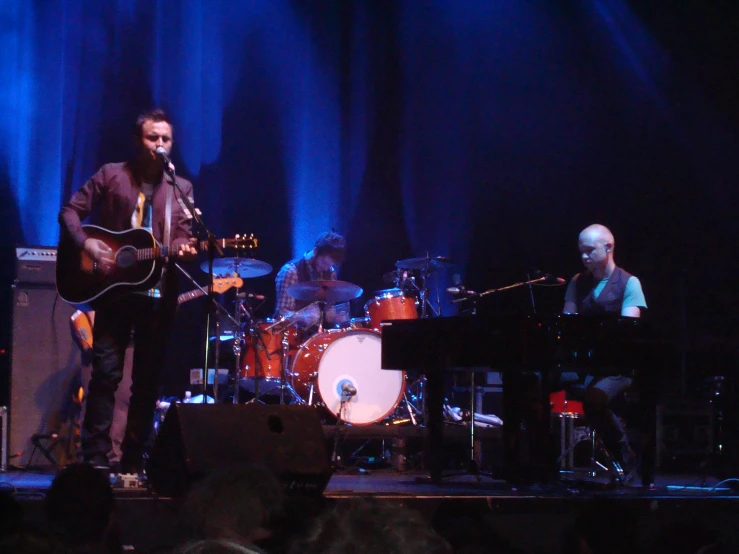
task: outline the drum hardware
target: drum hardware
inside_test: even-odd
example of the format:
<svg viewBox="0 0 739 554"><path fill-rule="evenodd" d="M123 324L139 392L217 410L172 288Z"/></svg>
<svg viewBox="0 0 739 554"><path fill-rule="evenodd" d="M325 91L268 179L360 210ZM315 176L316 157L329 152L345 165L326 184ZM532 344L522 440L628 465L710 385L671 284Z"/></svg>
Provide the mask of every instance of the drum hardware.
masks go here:
<svg viewBox="0 0 739 554"><path fill-rule="evenodd" d="M442 256L437 256L433 257L425 256L427 257L411 258L400 260L396 263L396 267L404 269L410 269L423 270L427 271L431 268L447 268L455 265L455 262L449 258Z"/></svg>
<svg viewBox="0 0 739 554"><path fill-rule="evenodd" d="M410 422L413 426L418 426L418 421L415 413L417 410L410 400L406 391L403 395L401 402L400 402L390 420L386 425L402 425Z"/></svg>
<svg viewBox="0 0 739 554"><path fill-rule="evenodd" d="M363 289L358 286L348 282L336 280L317 280L297 283L289 287L287 291L288 295L298 300L306 302L345 302L358 298L363 293Z"/></svg>
<svg viewBox="0 0 739 554"><path fill-rule="evenodd" d="M328 302L346 302L358 298L363 293L363 289L358 286L348 282L336 280L318 280L298 283L291 286L287 289L287 294L299 301L317 303L319 308L319 317L318 334L322 333L324 328L326 304Z"/></svg>
<svg viewBox="0 0 739 554"><path fill-rule="evenodd" d="M364 329L371 328L371 321L370 317L360 317L358 318L351 318L350 320L337 324L337 328L342 330L351 329L353 330L358 329Z"/></svg>
<svg viewBox="0 0 739 554"><path fill-rule="evenodd" d="M206 322L205 362L209 361L210 347L211 338L210 331L211 312L215 314L214 320L215 331L212 338L221 338L220 325L220 317L223 313L236 330L233 335L237 336L241 325L238 314L235 312L235 317L231 315L225 307L212 296L208 295L208 290L200 285L180 264L175 262L175 267L198 289L211 299L212 297L211 307L209 307ZM216 362L219 358L220 352L220 340L215 340L214 353ZM213 388L213 395L217 400L218 396L218 379L214 379ZM207 380L204 376L204 381L203 390L207 389ZM208 363L203 366L209 367ZM203 398L203 403L205 402L205 398ZM211 276L211 284L213 276Z"/></svg>
<svg viewBox="0 0 739 554"><path fill-rule="evenodd" d="M215 300L214 278L216 273L227 274L244 278L258 276L256 272L250 274L244 270L243 263L236 263L243 258L224 258L222 250L214 239L214 235L205 225L199 215L195 213L194 217L208 237L208 259L200 265L201 270L208 274L209 278L208 296L212 299L208 306L206 321L206 336L203 368L207 369L210 353L210 327L211 315L215 314L215 337L220 337L220 316L223 311L232 321L237 329L241 330L239 317L232 318L226 309ZM259 245L257 240L252 233L249 237L236 235L237 243L236 250L247 250L251 251ZM216 368L220 357L220 340L216 340L214 351ZM219 398L219 385L217 377L213 383L213 397L217 402ZM270 272L272 268L266 263L266 267L262 266L260 270ZM186 198L185 203L195 212L194 208ZM214 260L216 252L220 257L218 261ZM207 379L204 379L204 393L207 385ZM203 393L203 403L206 403L206 395ZM235 334L236 340L241 340L240 336ZM237 380L238 373L232 377ZM189 279L195 283L193 279Z"/></svg>
<svg viewBox="0 0 739 554"><path fill-rule="evenodd" d="M235 370L230 380L234 389L233 403L239 403L239 372L241 357L241 342L244 338L241 316L246 315L249 321L254 321L251 309L246 307L244 301L246 294L240 292L237 286L237 300L235 304L233 318L222 305L213 299L214 306L208 311L207 328L208 336L206 340L205 357L205 367L208 366L210 335L210 320L211 312L215 312L215 337L221 338L220 327L220 314L224 312L234 325L234 341L233 348L235 356ZM268 263L250 258L234 257L214 259L213 251L209 250L209 259L200 265L201 270L209 274L211 278L211 291L214 274L226 274L243 279L260 277L271 273L272 268ZM237 248L246 248L253 250L259 244L252 234L250 237L241 237L241 245ZM215 340L214 355L216 361L220 359L220 340ZM217 402L220 397L218 390L219 386L217 378L213 384L213 395ZM258 330L253 342L256 345L262 338ZM202 288L188 275L191 281L204 292ZM256 385L256 393L258 398L258 379ZM222 256L222 251L217 252Z"/></svg>
<svg viewBox="0 0 739 554"><path fill-rule="evenodd" d="M422 422L425 415L423 409L425 376L422 376L406 385L402 398L386 425L402 425L410 422L414 426L419 425L419 417Z"/></svg>
<svg viewBox="0 0 739 554"><path fill-rule="evenodd" d="M240 321L245 317L246 321L241 323L236 334L233 346L234 358L234 372L230 380L233 384L233 394L232 401L234 405L240 403L240 383L239 379L242 359L242 350L241 345L245 340L244 325L249 324L249 332L250 342L255 352L255 378L254 397L250 403L259 401L260 393L259 389L260 383L260 370L263 370L262 361L258 353L261 347L265 353L269 363L271 359L269 351L265 343L262 331L253 314L254 309L245 301L248 295L237 288L237 292L234 307L234 317ZM214 381L214 396L217 396ZM230 260L244 260L240 258L233 258ZM254 263L255 260L248 260Z"/></svg>
<svg viewBox="0 0 739 554"><path fill-rule="evenodd" d="M420 288L412 281L412 285L419 291L421 307L421 312L420 316L422 319L427 317L427 306L436 318L441 316L441 306L438 282L436 287L438 312L428 300L428 276L438 269L451 267L456 263L449 258L443 256L429 257L428 255L425 257L404 259L396 262L396 268L403 270L411 269L420 271L422 283ZM404 278L403 283L407 282L404 273Z"/></svg>
<svg viewBox="0 0 739 554"><path fill-rule="evenodd" d="M239 305L244 309L249 325L249 329L250 345L254 352L254 398L247 403L254 403L261 402L260 397L260 382L264 374L264 370L262 357L259 354L261 348L264 353L269 363L272 359L268 348L265 342L263 333L258 323L254 318L252 312L244 307L242 299ZM236 355L236 385L234 388L233 403L238 405L240 388L238 378L241 365L241 357ZM269 393L274 389L269 389Z"/></svg>
<svg viewBox="0 0 739 554"><path fill-rule="evenodd" d="M287 324L287 318L281 318L276 321L270 319L251 322L249 335L245 339L246 350L239 363L240 371L240 386L256 394L255 401L267 394L274 395L278 390L281 404L287 403L287 392L295 403L305 404L301 396L294 390L292 377L288 383L288 362L291 352L297 350L300 338L299 330L295 326ZM261 332L262 341L255 339L255 334L257 330ZM261 384L266 389L260 393L257 389Z"/></svg>
<svg viewBox="0 0 739 554"><path fill-rule="evenodd" d="M305 404L305 402L295 390L294 387L294 376L290 373L290 384L287 384L288 363L290 346L289 337L289 327L286 327L282 332L280 364L280 404L286 404L285 397L286 390L292 396L294 403L301 404Z"/></svg>
<svg viewBox="0 0 739 554"><path fill-rule="evenodd" d="M341 462L339 451L339 441L340 429L342 425L346 425L345 421L346 413L346 404L358 393L356 388L350 381L346 380L340 385L341 395L339 410L336 415L337 419L337 422L334 428L334 442L331 460L332 469L336 470Z"/></svg>
<svg viewBox="0 0 739 554"><path fill-rule="evenodd" d="M265 262L250 258L229 257L231 258L221 258L213 261L213 273L221 274L236 275L242 278L255 278L270 274L272 271L272 266ZM208 261L202 263L200 267L203 272L208 273Z"/></svg>
<svg viewBox="0 0 739 554"><path fill-rule="evenodd" d="M414 411L418 411L418 408L412 404L413 403L409 400L407 392L403 394L406 406L411 423L415 426L418 424L415 416Z"/></svg>

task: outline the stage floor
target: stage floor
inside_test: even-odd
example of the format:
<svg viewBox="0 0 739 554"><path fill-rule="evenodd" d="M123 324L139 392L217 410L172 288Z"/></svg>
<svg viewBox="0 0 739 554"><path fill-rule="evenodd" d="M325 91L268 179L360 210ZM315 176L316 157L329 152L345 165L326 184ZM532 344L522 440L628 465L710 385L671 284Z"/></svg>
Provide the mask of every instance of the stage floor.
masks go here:
<svg viewBox="0 0 739 554"><path fill-rule="evenodd" d="M727 544L738 549L739 493L710 476L694 475L658 475L654 489L647 490L637 486L608 487L604 482L571 480L569 474L553 486L517 490L504 482L467 475L445 478L440 485L416 482L424 473L402 473L391 470L372 470L360 474L355 469L333 474L323 496L297 508L301 519L317 512L321 507L341 499L364 497L380 499L417 510L437 528L457 516L474 514L490 533L519 552L545 554L559 552L563 531L583 512L603 509L609 518L614 511L632 514L638 523L636 531L644 544L651 544L665 526L679 524L686 520L695 521L724 537ZM137 551L146 552L160 551L163 546L176 544L179 501L156 495L145 488L131 489L115 488L123 541ZM22 504L27 520L43 522L43 500L54 476L52 472L14 470L0 474L0 488L13 490Z"/></svg>
<svg viewBox="0 0 739 554"><path fill-rule="evenodd" d="M719 499L739 501L739 492L730 486L737 481L726 483L708 475L686 474L665 474L657 475L654 488L646 489L639 485L638 478L630 485L609 485L606 478L589 478L584 470L562 474L560 482L545 486L526 487L518 489L503 481L484 476L477 476L463 473L446 475L440 484L425 483L426 474L418 472L399 472L389 469L368 470L353 468L336 472L331 478L322 496L329 498L345 498L355 496L370 496L382 498L404 497L429 498L445 498L454 497L465 498L490 497L498 500L549 499L565 499L600 497L673 500L687 499L698 500ZM50 486L55 474L52 469L30 470L10 470L0 474L0 487L23 493L44 493ZM156 497L156 494L144 488L130 488L114 487L117 496Z"/></svg>

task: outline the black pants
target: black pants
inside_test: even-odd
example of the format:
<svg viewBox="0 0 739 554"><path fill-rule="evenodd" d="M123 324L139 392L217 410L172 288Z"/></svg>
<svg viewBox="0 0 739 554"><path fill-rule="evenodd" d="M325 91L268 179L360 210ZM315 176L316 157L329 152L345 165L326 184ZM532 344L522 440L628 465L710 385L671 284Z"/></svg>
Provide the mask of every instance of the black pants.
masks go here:
<svg viewBox="0 0 739 554"><path fill-rule="evenodd" d="M610 452L622 461L619 457L623 449L628 442L626 434L620 419L610 408L612 400L631 386L632 379L625 376L610 376L600 377L586 376L583 383L574 383L566 378L569 374L563 374L564 379L560 382L565 391L570 394L574 399L582 401L585 414L589 425L600 435L601 439Z"/></svg>
<svg viewBox="0 0 739 554"><path fill-rule="evenodd" d="M112 447L110 432L114 412L115 394L123 375L125 352L133 333L134 346L131 394L126 430L121 448L123 452L121 463L123 469L135 470L140 467L146 443L152 430L154 413L167 338L176 304L138 294L132 294L113 299L96 308L93 336L93 368L87 394L86 411L81 434L82 451L85 460L105 464Z"/></svg>
<svg viewBox="0 0 739 554"><path fill-rule="evenodd" d="M548 407L549 399L545 392L563 389L582 402L588 424L598 433L606 446L619 462L623 463L622 456L628 448L626 435L618 417L610 409L611 400L631 385L631 379L626 377L613 377L597 378L589 375L580 380L576 373L566 372L550 376L548 386L543 386L541 373L518 373L512 372L504 375L504 421L513 425L504 426L505 470L508 476L523 481L527 479L544 482L555 479L559 472L555 462L559 448L553 441Z"/></svg>

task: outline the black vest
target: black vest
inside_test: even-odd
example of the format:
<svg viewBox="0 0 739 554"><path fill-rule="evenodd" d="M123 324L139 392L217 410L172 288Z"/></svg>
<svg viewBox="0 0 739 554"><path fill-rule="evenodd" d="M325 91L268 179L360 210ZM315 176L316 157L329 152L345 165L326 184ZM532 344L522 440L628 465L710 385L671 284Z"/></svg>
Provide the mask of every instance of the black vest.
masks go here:
<svg viewBox="0 0 739 554"><path fill-rule="evenodd" d="M298 282L302 283L303 282L311 281L310 267L304 256L303 256L291 262L296 266L298 278ZM299 310L305 307L311 303L309 302L297 300L295 302L295 311Z"/></svg>
<svg viewBox="0 0 739 554"><path fill-rule="evenodd" d="M626 285L632 275L616 266L607 282L597 299L592 295L598 283L590 272L579 273L575 284L576 290L577 314L586 314L621 313Z"/></svg>

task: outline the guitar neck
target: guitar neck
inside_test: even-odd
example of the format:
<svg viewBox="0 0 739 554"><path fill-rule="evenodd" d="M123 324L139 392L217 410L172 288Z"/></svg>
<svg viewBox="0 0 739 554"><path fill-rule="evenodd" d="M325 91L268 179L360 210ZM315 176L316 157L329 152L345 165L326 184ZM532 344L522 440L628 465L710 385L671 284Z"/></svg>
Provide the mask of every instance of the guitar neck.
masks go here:
<svg viewBox="0 0 739 554"><path fill-rule="evenodd" d="M179 304L198 298L207 294L208 293L198 289L194 289L194 290L183 293L178 296L178 304Z"/></svg>
<svg viewBox="0 0 739 554"><path fill-rule="evenodd" d="M169 247L160 246L158 245L151 248L145 248L137 249L136 254L136 258L141 261L146 260L152 260L169 257L175 257L179 256L179 252L175 250L170 251ZM235 239L224 239L216 239L214 243L222 248L233 247ZM199 241L195 246L199 252L203 252L207 251L209 247L209 241Z"/></svg>

